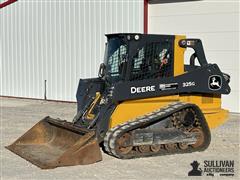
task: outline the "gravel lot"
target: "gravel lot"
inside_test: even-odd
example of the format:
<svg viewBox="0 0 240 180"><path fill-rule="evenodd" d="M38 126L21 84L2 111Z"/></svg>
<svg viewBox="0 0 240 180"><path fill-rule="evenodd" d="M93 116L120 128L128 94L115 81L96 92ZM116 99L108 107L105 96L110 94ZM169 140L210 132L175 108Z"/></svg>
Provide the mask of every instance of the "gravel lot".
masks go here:
<svg viewBox="0 0 240 180"><path fill-rule="evenodd" d="M193 177L188 177L188 172L192 169L190 165L196 159L200 164L200 166L203 170L204 160L234 160L234 170L235 172L233 178L223 178L226 179L238 179L239 161L239 131L240 133L239 124L239 114L231 114L229 121L222 126L212 130L212 141L210 146L206 151L187 154L175 155L158 157L144 158L129 160L119 160L103 153L103 161L95 164L83 166L62 167L50 170L42 170L33 165L4 148L4 146L9 145L45 116L49 115L54 118L60 117L59 118L71 121L76 111L76 103L64 103L44 101L8 98L0 97L0 103L1 111L0 110L1 125L1 179L22 179L26 180L31 179L65 179L63 180L72 179L110 179L183 179L194 179ZM212 179L212 177L207 177L205 173L201 179ZM213 179L220 179L217 173Z"/></svg>

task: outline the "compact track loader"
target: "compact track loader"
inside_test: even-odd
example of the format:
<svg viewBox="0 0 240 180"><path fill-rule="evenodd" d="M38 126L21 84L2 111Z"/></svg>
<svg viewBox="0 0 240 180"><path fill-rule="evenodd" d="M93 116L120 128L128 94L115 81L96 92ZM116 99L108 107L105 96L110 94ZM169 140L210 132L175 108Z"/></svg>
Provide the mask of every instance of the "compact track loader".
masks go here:
<svg viewBox="0 0 240 180"><path fill-rule="evenodd" d="M209 129L219 126L227 119L228 111L221 108L221 95L230 93L229 81L231 76L221 72L217 65L208 63L205 56L201 40L197 39L187 39L183 36L140 34L108 34L104 62L100 65L98 78L80 79L77 94L77 113L72 122L46 117L39 122L7 148L27 160L41 168L47 169L51 168L81 164L90 164L102 160L100 148L101 145L106 153L121 159L125 159L152 156L166 155L180 153L187 153L205 150L210 143L211 136ZM184 53L187 48L192 48L194 52L184 65Z"/></svg>

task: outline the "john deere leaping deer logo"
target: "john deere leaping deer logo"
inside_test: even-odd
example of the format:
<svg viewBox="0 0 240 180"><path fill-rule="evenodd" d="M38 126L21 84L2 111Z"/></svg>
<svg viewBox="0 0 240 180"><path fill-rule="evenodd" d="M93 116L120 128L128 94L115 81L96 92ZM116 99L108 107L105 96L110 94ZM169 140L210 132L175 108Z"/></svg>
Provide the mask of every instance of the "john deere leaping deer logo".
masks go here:
<svg viewBox="0 0 240 180"><path fill-rule="evenodd" d="M194 161L191 163L192 169L192 170L188 172L188 176L202 176L202 172L203 173L201 169L202 168L198 168L200 164L201 163L196 162L198 161Z"/></svg>
<svg viewBox="0 0 240 180"><path fill-rule="evenodd" d="M222 80L221 76L217 75L213 75L209 77L209 79L208 83L209 89L213 90L217 90L221 89L222 85Z"/></svg>

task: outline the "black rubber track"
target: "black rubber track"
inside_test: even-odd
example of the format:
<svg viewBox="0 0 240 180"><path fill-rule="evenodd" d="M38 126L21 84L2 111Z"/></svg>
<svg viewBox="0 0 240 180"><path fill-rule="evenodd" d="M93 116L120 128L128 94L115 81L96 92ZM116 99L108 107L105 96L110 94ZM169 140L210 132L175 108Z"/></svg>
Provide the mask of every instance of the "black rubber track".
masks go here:
<svg viewBox="0 0 240 180"><path fill-rule="evenodd" d="M206 149L209 145L211 140L211 136L210 131L204 116L199 107L194 104L187 103L181 102L177 102L169 104L168 105L164 107L147 114L143 116L138 117L135 119L122 124L115 127L111 129L107 132L105 137L104 140L104 147L107 153L118 158L123 159L127 159L144 157L155 156L167 155L176 154L189 153L197 151L202 151ZM177 112L189 108L193 109L197 116L199 120L201 128L204 134L204 142L200 147L196 148L189 146L186 150L178 149L175 150L170 152L166 150L163 150L159 152L152 152L142 153L132 150L129 154L125 154L125 155L120 153L116 150L117 144L117 140L124 134L128 132L130 132L136 129L145 127L151 124L161 121Z"/></svg>

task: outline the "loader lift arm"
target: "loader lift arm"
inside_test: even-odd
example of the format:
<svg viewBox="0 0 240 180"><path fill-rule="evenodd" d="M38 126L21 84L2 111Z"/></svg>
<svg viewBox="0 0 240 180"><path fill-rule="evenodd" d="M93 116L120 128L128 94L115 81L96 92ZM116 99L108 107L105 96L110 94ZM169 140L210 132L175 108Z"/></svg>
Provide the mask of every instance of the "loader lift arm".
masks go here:
<svg viewBox="0 0 240 180"><path fill-rule="evenodd" d="M190 48L194 49L195 53L191 56L190 61L190 65L195 65L195 58L198 58L199 63L202 67L203 66L208 64L204 51L202 43L203 42L199 39L183 39L179 41L179 46L185 48Z"/></svg>

